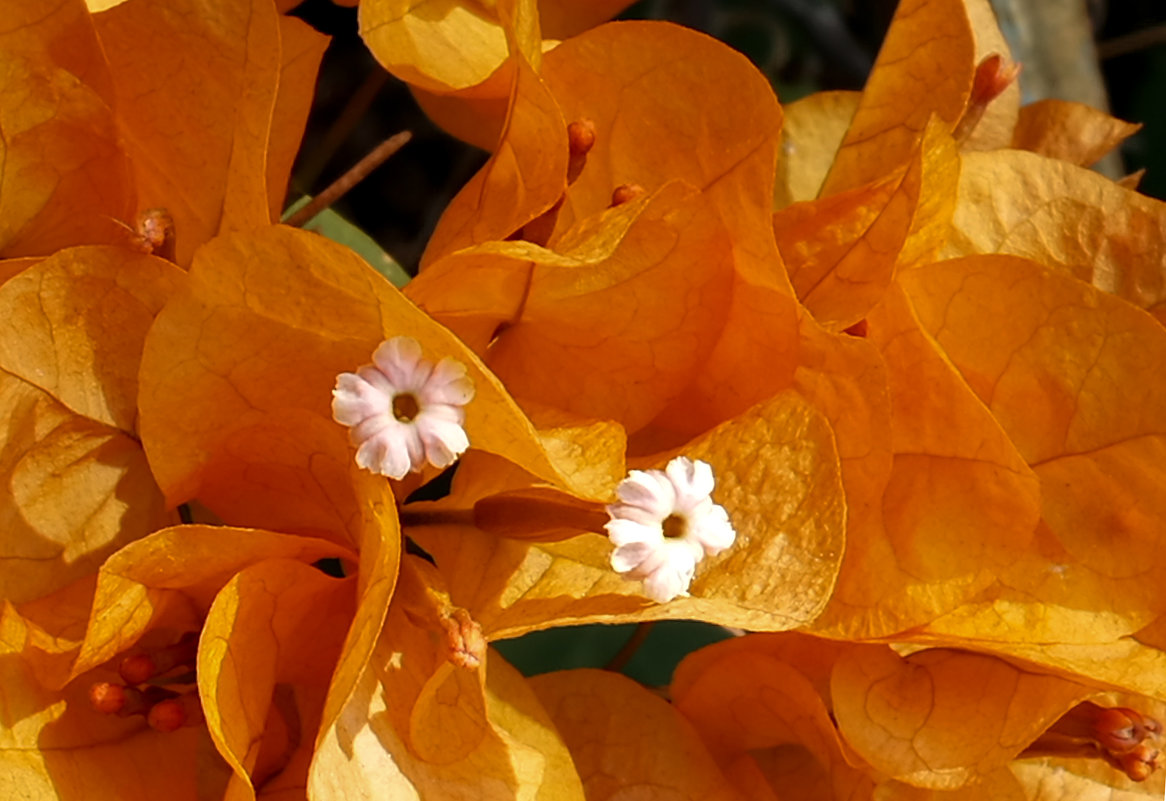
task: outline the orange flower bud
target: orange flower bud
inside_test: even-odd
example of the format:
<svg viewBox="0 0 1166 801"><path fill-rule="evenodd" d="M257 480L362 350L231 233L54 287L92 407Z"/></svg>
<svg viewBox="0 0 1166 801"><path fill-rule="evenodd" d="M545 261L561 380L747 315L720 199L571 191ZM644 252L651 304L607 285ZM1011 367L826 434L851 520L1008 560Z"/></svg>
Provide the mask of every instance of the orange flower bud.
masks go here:
<svg viewBox="0 0 1166 801"><path fill-rule="evenodd" d="M953 131L953 136L960 144L968 139L985 112L989 104L1003 93L1017 78L1021 70L1021 65L1017 63L1006 64L1002 55L993 53L983 59L977 67L973 80L973 86L964 112Z"/></svg>
<svg viewBox="0 0 1166 801"><path fill-rule="evenodd" d="M123 680L130 685L140 684L171 671L177 667L193 667L197 657L198 632L188 632L174 645L148 653L132 655L123 659L119 667L119 672Z"/></svg>
<svg viewBox="0 0 1166 801"><path fill-rule="evenodd" d="M181 695L160 701L152 706L147 715L147 721L149 726L159 732L171 732L187 726L197 725L204 720L200 702L197 691L192 691Z"/></svg>
<svg viewBox="0 0 1166 801"><path fill-rule="evenodd" d="M569 150L571 157L584 156L593 148L596 137L596 129L594 123L590 119L585 118L571 122L567 127Z"/></svg>
<svg viewBox="0 0 1166 801"><path fill-rule="evenodd" d="M622 205L636 199L644 194L646 190L641 186L637 184L622 184L613 190L611 201L611 207Z"/></svg>

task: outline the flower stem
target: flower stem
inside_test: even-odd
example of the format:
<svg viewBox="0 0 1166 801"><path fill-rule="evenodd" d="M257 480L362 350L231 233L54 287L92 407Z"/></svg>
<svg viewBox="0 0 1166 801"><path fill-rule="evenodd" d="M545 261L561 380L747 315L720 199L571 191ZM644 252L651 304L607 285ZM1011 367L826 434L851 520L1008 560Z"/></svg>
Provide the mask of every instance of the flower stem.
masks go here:
<svg viewBox="0 0 1166 801"><path fill-rule="evenodd" d="M423 510L406 507L400 509L399 518L402 528L409 527L451 525L474 525L474 514L473 509L429 509Z"/></svg>
<svg viewBox="0 0 1166 801"><path fill-rule="evenodd" d="M614 672L620 672L629 662L650 634L655 625L655 621L639 623L631 636L607 664L604 669Z"/></svg>
<svg viewBox="0 0 1166 801"><path fill-rule="evenodd" d="M285 222L289 226L300 227L321 211L327 208L337 201L408 142L412 136L411 131L401 131L383 142L308 203L289 216Z"/></svg>

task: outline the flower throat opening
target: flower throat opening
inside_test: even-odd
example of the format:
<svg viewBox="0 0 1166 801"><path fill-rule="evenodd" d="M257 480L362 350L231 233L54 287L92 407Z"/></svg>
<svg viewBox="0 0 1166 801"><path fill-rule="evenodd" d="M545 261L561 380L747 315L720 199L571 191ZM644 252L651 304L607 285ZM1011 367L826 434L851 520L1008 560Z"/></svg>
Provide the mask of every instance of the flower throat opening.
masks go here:
<svg viewBox="0 0 1166 801"><path fill-rule="evenodd" d="M392 402L392 411L395 418L404 423L410 422L416 417L420 410L418 402L412 393L401 393L394 396Z"/></svg>
<svg viewBox="0 0 1166 801"><path fill-rule="evenodd" d="M687 533L687 519L681 515L671 514L661 524L664 537L670 539L676 539L683 538Z"/></svg>

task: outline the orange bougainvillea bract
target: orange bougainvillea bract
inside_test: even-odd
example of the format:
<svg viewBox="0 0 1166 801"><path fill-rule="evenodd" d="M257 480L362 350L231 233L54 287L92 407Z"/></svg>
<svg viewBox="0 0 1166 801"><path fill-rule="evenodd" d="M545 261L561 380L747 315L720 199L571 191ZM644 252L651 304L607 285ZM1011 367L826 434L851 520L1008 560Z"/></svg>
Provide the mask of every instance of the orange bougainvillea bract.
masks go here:
<svg viewBox="0 0 1166 801"><path fill-rule="evenodd" d="M67 801L405 798L945 801L1161 798L1166 777L1166 372L1166 205L1089 169L1138 127L1077 103L1048 99L1021 107L1016 65L986 0L902 0L863 92L817 93L783 106L763 74L726 44L670 22L606 21L628 2L361 0L352 15L370 52L446 130L489 151L485 163L448 203L403 291L338 239L279 223L326 39L275 0L62 2L49 9L0 0L0 401L8 422L0 449L0 780L5 797ZM628 623L636 633L602 659L539 668L517 647L553 634L575 644ZM672 624L716 633L643 677L649 641Z"/></svg>

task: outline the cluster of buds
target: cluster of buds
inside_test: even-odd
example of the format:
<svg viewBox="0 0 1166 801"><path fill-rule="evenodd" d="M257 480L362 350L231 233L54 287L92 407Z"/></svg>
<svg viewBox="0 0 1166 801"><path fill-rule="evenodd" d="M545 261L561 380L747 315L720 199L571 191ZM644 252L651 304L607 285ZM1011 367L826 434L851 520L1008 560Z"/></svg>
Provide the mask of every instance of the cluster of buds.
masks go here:
<svg viewBox="0 0 1166 801"><path fill-rule="evenodd" d="M189 687L194 684L198 642L198 632L189 632L172 646L124 657L119 666L119 674L124 683L98 682L91 685L89 695L91 705L97 712L125 717L143 715L150 727L161 732L170 732L203 722L203 715L197 690ZM171 687L187 687L181 691Z"/></svg>
<svg viewBox="0 0 1166 801"><path fill-rule="evenodd" d="M1022 757L1050 756L1100 758L1135 781L1144 781L1160 767L1163 761L1163 724L1155 718L1126 707L1106 707L1087 701L1074 707L1022 753Z"/></svg>

